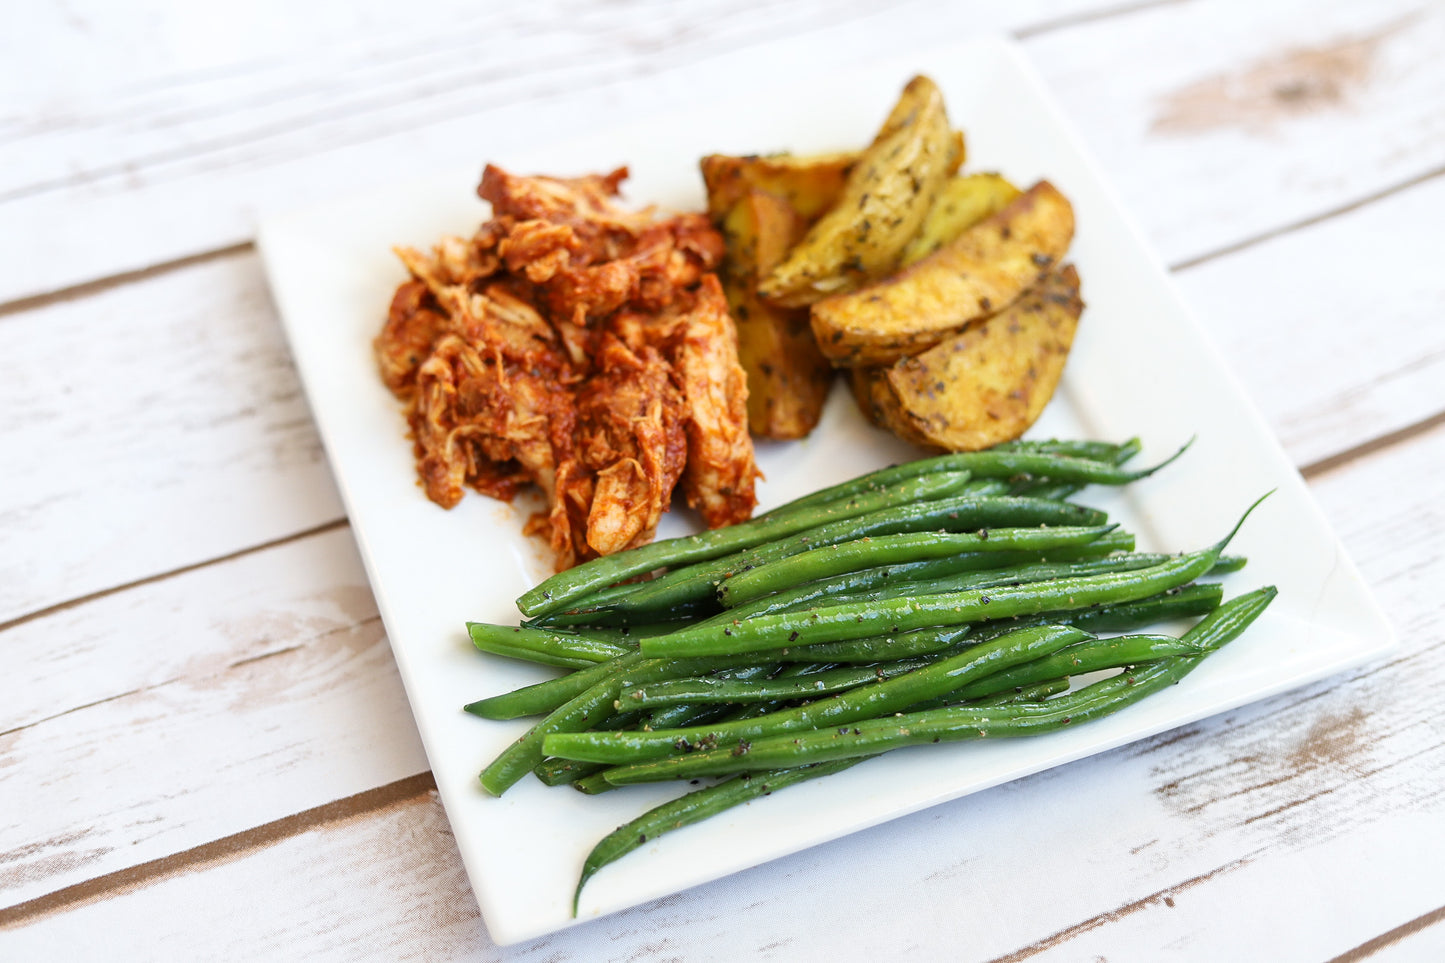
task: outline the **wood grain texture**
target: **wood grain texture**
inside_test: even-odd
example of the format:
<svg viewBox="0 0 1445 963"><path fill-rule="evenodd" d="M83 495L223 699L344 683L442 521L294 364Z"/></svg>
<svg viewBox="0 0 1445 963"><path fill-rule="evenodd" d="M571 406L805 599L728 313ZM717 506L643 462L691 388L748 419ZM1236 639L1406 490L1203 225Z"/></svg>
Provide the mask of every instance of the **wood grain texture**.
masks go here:
<svg viewBox="0 0 1445 963"><path fill-rule="evenodd" d="M1175 273L1182 292L1297 465L1308 465L1358 444L1361 439L1384 436L1445 412L1445 325L1439 321L1439 306L1445 302L1445 277L1436 265L1441 223L1445 221L1445 176L1433 178L1364 207Z"/></svg>
<svg viewBox="0 0 1445 963"><path fill-rule="evenodd" d="M0 958L687 959L1397 960L1434 958L1445 939L1445 726L1435 709L1445 676L1445 549L1445 431L1437 228L1445 203L1443 11L1420 2L1284 4L1039 2L986 12L976 5L788 2L610 5L551 1L525 6L326 4L310 9L259 4L221 19L149 2L118 8L92 1L26 8L27 28L0 36L1 302L80 283L86 287L0 311L0 444L25 454L0 472ZM427 764L248 238L255 210L484 157L516 140L615 122L747 83L843 66L881 46L932 45L981 25L1024 31L1027 51L1164 257L1295 462L1398 626L1403 645L1392 658L1144 742L939 807L530 944L500 950L488 942L438 803L416 787ZM114 276L180 258L174 268Z"/></svg>
<svg viewBox="0 0 1445 963"><path fill-rule="evenodd" d="M1121 750L1117 754L1148 768L1154 799L1170 809L1174 831L1144 844L1139 854L1174 861L1191 850L1251 853L1227 885L1205 886L1095 927L1061 930L1032 957L1068 960L1105 952L1110 959L1140 959L1181 946L1198 959L1236 958L1258 952L1260 934L1276 933L1266 955L1269 959L1329 959L1445 906L1445 839L1437 830L1445 816L1445 727L1434 695L1445 682L1445 620L1435 600L1445 575L1445 556L1438 544L1445 484L1432 468L1445 459L1445 429L1436 429L1410 445L1383 451L1319 478L1312 486L1348 549L1392 616L1402 643L1393 656L1308 687ZM1414 958L1401 938L1401 959Z"/></svg>
<svg viewBox="0 0 1445 963"><path fill-rule="evenodd" d="M958 959L1151 960L1178 953L1193 959L1235 958L1264 950L1275 960L1319 960L1344 953L1445 903L1445 879L1436 872L1445 842L1432 828L1441 820L1445 727L1417 690L1437 691L1445 671L1439 656L1442 617L1424 590L1445 570L1437 545L1418 531L1442 501L1441 480L1427 469L1445 456L1445 429L1419 444L1379 454L1319 480L1314 487L1357 561L1398 620L1404 644L1395 657L1287 695L1122 749L933 809L572 931L501 952L490 947L455 883L439 882L456 861L448 847L377 847L379 835L414 839L436 820L424 805L391 809L249 852L238 863L207 867L16 925L18 939L76 940L119 914L177 899L196 907L129 938L278 957L277 931L326 955L373 944L378 930L398 937L373 949L372 958L442 940L448 957L478 959L627 960L662 954L690 960L737 959L737 952L792 960L927 955L929 947L968 946ZM251 916L218 923L237 880L286 878L299 864L328 867L327 883L307 886L313 903L300 915L260 898L258 913L276 915L275 929L242 933ZM909 946L876 921L906 911L919 937ZM1401 478L1411 480L1394 500L1370 497ZM417 936L416 921L441 917L434 937ZM373 901L376 878L388 879L384 906ZM356 862L339 854L374 852L375 862ZM321 929L305 921L324 911L330 924ZM802 940L798 919L812 920ZM418 867L419 850L434 865Z"/></svg>
<svg viewBox="0 0 1445 963"><path fill-rule="evenodd" d="M255 256L245 251L0 320L0 400L12 418L0 423L0 440L31 455L0 476L0 532L13 548L0 565L0 623L79 597L337 522L343 513ZM1445 411L1445 328L1433 321L1445 284L1433 265L1435 223L1445 215L1445 179L1437 177L1364 208L1176 273L1183 292L1296 462L1303 465ZM128 326L129 337L77 350L93 320ZM71 373L63 385L51 384L50 373L63 366ZM104 464L105 484L97 484L87 465ZM1369 337L1353 338L1366 317Z"/></svg>
<svg viewBox="0 0 1445 963"><path fill-rule="evenodd" d="M156 859L331 800L424 771L427 766L366 579L348 531L341 530L260 552L27 622L0 635L11 677L30 681L6 702L0 728L0 781L11 804L0 808L0 907L23 902L88 878Z"/></svg>
<svg viewBox="0 0 1445 963"><path fill-rule="evenodd" d="M1445 12L1437 5L1410 1L1367 4L1293 0L1248 10L1232 3L1191 3L1157 7L1113 23L1098 22L1030 41L1028 51L1130 210L1139 219L1166 263L1188 262L1251 237L1265 235L1445 167L1445 118L1435 106L1445 95L1445 72L1434 52L1445 38Z"/></svg>
<svg viewBox="0 0 1445 963"><path fill-rule="evenodd" d="M0 931L0 943L12 959L156 959L360 959L393 960L479 959L487 946L477 912L442 809L432 795L395 802L357 818L334 821L230 857L217 857L204 867L150 882Z"/></svg>
<svg viewBox="0 0 1445 963"><path fill-rule="evenodd" d="M170 23L190 41L183 58L138 26L135 44L162 52L141 83L78 88L10 103L14 181L0 196L0 211L17 228L0 239L5 261L21 266L0 281L0 302L249 240L257 211L306 203L319 188L334 194L504 154L511 145L636 118L763 82L799 80L872 56L991 28L1023 30L1100 7L1086 3L1009 5L1007 15L992 7L914 2L897 7L861 0L847 5L769 4L736 12L731 5L649 5L617 24L586 16L557 16L558 3L529 6L525 11L435 19L449 28L443 41L425 18L344 20L332 33L304 19L292 40L268 36L249 60L242 56L270 12L259 6L227 36L204 24ZM1445 165L1445 132L1430 106L1445 90L1445 70L1433 56L1445 18L1421 2L1319 5L1297 1L1273 7L1267 19L1233 17L1227 4L1171 4L1027 37L1026 49L1168 261L1185 260ZM524 52L476 63L476 53L499 30L520 38ZM82 57L94 44L86 31L52 25L53 41ZM1216 122L1239 112L1231 101L1200 108L1216 87L1253 106L1239 125ZM60 212L76 200L87 204L88 230L79 234ZM1211 185L1211 191L1179 190L1180 183Z"/></svg>
<svg viewBox="0 0 1445 963"><path fill-rule="evenodd" d="M332 4L298 7L275 0L204 18L152 2L128 5L124 16L95 0L37 12L10 51L0 119L8 163L0 166L0 215L10 227L0 238L0 260L15 267L0 279L0 303L251 239L257 210L303 204L321 192L336 193L501 156L513 145L579 133L778 80L796 80L884 52L924 46L971 32L1028 27L1114 6L1104 0L1039 0L1009 5L861 0L650 2L617 7L557 0L519 5L480 5L438 0L409 5L371 3L342 11ZM78 202L86 206L86 229L80 232L65 214ZM50 62L86 65L74 75L57 74Z"/></svg>
<svg viewBox="0 0 1445 963"><path fill-rule="evenodd" d="M202 263L153 278L0 319L0 447L26 456L10 459L0 478L0 535L8 549L0 558L0 624L55 604L339 520L342 509L256 257L249 252Z"/></svg>

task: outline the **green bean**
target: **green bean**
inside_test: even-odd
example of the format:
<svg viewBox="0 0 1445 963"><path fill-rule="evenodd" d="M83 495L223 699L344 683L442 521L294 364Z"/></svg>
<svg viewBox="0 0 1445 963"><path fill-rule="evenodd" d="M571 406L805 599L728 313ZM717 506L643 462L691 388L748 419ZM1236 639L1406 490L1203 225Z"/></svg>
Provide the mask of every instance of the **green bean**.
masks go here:
<svg viewBox="0 0 1445 963"><path fill-rule="evenodd" d="M1069 561L1032 563L964 574L960 576L922 579L905 586L892 586L878 593L869 593L852 597L861 600L898 597L904 595L930 595L942 592L989 588L1001 585L1016 585L1111 572L1135 571L1163 563L1169 556L1147 553L1127 553ZM838 595L834 601L842 601L844 596Z"/></svg>
<svg viewBox="0 0 1445 963"><path fill-rule="evenodd" d="M933 471L966 470L976 478L999 478L1017 480L1024 477L1047 478L1057 482L1088 484L1121 485L1144 478L1163 468L1182 455L1191 443L1186 443L1170 457L1151 467L1132 471L1123 469L1113 456L1101 459L1073 455L1060 451L1022 450L1022 446L1001 445L982 451L945 454L910 463L916 470ZM899 470L909 470L909 465L899 466Z"/></svg>
<svg viewBox="0 0 1445 963"><path fill-rule="evenodd" d="M819 599L853 596L955 574L1025 565L1074 561L1131 551L1134 547L1134 535L1114 528L1095 540L1083 545L1040 552L965 552L954 556L879 566L821 579L729 608L727 612L734 618L744 618L771 612L800 609Z"/></svg>
<svg viewBox="0 0 1445 963"><path fill-rule="evenodd" d="M653 711L649 722L643 729L658 729L708 723L725 720L751 718L786 707L788 700L774 699L750 703L740 707L724 704L664 706ZM578 776L572 783L573 787L584 794L596 794L617 788L603 778L601 771L608 768L605 764L576 762L572 760L548 759L543 765L561 766L569 764L580 767ZM777 678L796 679L829 670L831 666L826 663L798 663L784 667L777 672Z"/></svg>
<svg viewBox="0 0 1445 963"><path fill-rule="evenodd" d="M743 557L750 548L766 551L778 540L771 541L687 565L673 567L655 578L607 587L574 599L564 608L526 620L524 624L535 627L568 626L582 624L621 626L650 623L662 618L683 618L711 614L719 607L711 587L677 593L669 588L706 571L708 565L718 565L727 570L731 559ZM893 507L944 497L996 497L1006 494L1010 486L998 480L969 480L960 484L948 483L946 491L936 492L937 479L915 478L906 481L900 488L850 500L838 506L827 507L816 516L819 525L862 516L869 517ZM637 611L647 612L644 620L636 617Z"/></svg>
<svg viewBox="0 0 1445 963"><path fill-rule="evenodd" d="M1019 736L1049 731L1107 715L1179 681L1207 655L1238 636L1263 612L1277 592L1271 586L1223 604L1181 638L1192 645L1195 654L1167 659L1115 675L1044 703L980 709L964 706L905 713L888 718L864 719L839 728L825 727L760 738L734 748L707 749L694 753L604 770L605 779L618 785L725 774L746 769L773 769L866 756L905 746L999 736Z"/></svg>
<svg viewBox="0 0 1445 963"><path fill-rule="evenodd" d="M1002 586L925 596L820 606L804 612L784 612L729 624L708 623L641 642L641 649L648 658L696 657L725 652L761 651L801 641L805 644L840 641L943 624L969 624L1003 617L1080 609L1091 605L1141 598L1189 581L1209 568L1208 552L1197 552L1143 570L1078 577L1020 586Z"/></svg>
<svg viewBox="0 0 1445 963"><path fill-rule="evenodd" d="M1133 601L1188 582L1210 570L1224 548L1259 501L1254 503L1224 539L1206 549L1174 557L1164 563L1137 571L1084 576L1022 586L1003 586L911 598L881 600L874 603L819 606L804 613L782 612L727 624L712 621L640 641L640 650L650 657L661 658L763 650L797 642L806 633L806 643L844 640L939 624L964 624L1018 615L1075 610L1101 603Z"/></svg>
<svg viewBox="0 0 1445 963"><path fill-rule="evenodd" d="M577 695L550 713L511 744L480 773L479 779L483 788L492 795L499 796L542 762L546 755L543 748L545 737L558 732L578 732L596 724L611 714L618 692L618 680L614 677L602 680Z"/></svg>
<svg viewBox="0 0 1445 963"><path fill-rule="evenodd" d="M1207 615L1181 637L1185 641L1192 643L1201 657L1214 651L1238 637L1262 614L1278 594L1276 586L1265 586L1225 602ZM1186 669L1180 672L1180 677L1190 670Z"/></svg>
<svg viewBox="0 0 1445 963"><path fill-rule="evenodd" d="M1142 599L1064 612L1053 612L1033 616L1009 618L974 625L974 637L982 641L1019 628L1045 624L1069 624L1091 633L1110 632L1129 632L1172 619L1206 615L1219 605L1223 594L1222 586L1216 583L1193 583L1173 588ZM757 658L776 658L775 653L770 651L754 653Z"/></svg>
<svg viewBox="0 0 1445 963"><path fill-rule="evenodd" d="M1222 587L1216 583L1196 583L1169 590L1141 600L1031 617L1005 619L969 625L935 626L884 636L838 642L788 646L752 652L753 657L768 661L802 660L806 661L869 662L938 652L961 644L970 644L995 638L1010 631L1051 623L1072 625L1087 632L1131 632L1170 619L1205 615L1217 607L1222 597Z"/></svg>
<svg viewBox="0 0 1445 963"><path fill-rule="evenodd" d="M948 697L961 701L986 697L1002 691L1035 684L1060 677L1073 676L1160 660L1165 658L1191 654L1198 649L1194 643L1173 636L1139 634L1112 638L1087 640L1031 662L995 674L955 691Z"/></svg>
<svg viewBox="0 0 1445 963"><path fill-rule="evenodd" d="M697 705L677 705L662 707L645 714L648 718L641 728L665 728L708 723L728 717L731 707L726 705L701 704ZM571 760L548 758L534 768L534 772L547 785L575 785L589 776L607 767L601 764L582 763ZM578 786L579 790L591 793L608 790L614 787L599 778L585 787Z"/></svg>
<svg viewBox="0 0 1445 963"><path fill-rule="evenodd" d="M1042 462L1036 460L1025 462L994 458L980 458L981 452L933 456L883 468L794 500L774 511L822 504L863 491L876 490L920 475L938 471L965 470L978 476L994 479L1009 479L1024 474L1049 474L1037 471ZM1037 456L1064 456L1071 459L1101 462L1113 466L1123 465L1142 449L1138 438L1118 444L1091 440L1018 440L994 446L992 453ZM1079 471L1078 466L1070 464L1060 469L1066 474ZM1118 479L1102 483L1123 484ZM971 464L980 470L974 473Z"/></svg>
<svg viewBox="0 0 1445 963"><path fill-rule="evenodd" d="M622 656L561 677L530 685L471 703L464 707L470 713L494 720L503 720L550 712L592 686L612 676L625 672L638 681L650 681L736 669L749 669L765 661L749 654L722 655L696 659L675 659L665 660L640 658L635 650Z"/></svg>
<svg viewBox="0 0 1445 963"><path fill-rule="evenodd" d="M1026 451L1038 454L1062 455L1122 465L1143 450L1141 441L1136 437L1119 444L1092 440L1060 439L1030 440L1017 440L996 444L991 450L1010 452Z"/></svg>
<svg viewBox="0 0 1445 963"><path fill-rule="evenodd" d="M728 705L699 704L695 705L670 705L648 712L620 712L602 721L597 728L611 730L637 727L636 722L623 725L616 724L621 720L636 716L642 717L642 728L665 728L705 723L724 718L731 713ZM590 775L604 769L605 765L553 758L546 758L533 768L533 772L544 785L553 786L576 784ZM582 790L592 792L614 788L598 779Z"/></svg>
<svg viewBox="0 0 1445 963"><path fill-rule="evenodd" d="M767 734L850 722L901 709L922 700L937 697L1001 669L1035 659L1086 637L1080 630L1061 626L1030 627L981 644L899 677L867 685L755 719L647 732L574 732L547 737L545 754L581 760L612 763L631 762L680 752L694 744L722 745Z"/></svg>
<svg viewBox="0 0 1445 963"><path fill-rule="evenodd" d="M752 657L762 660L815 662L820 661L847 663L873 662L924 655L940 652L962 644L972 644L972 625L931 627L893 635L851 640L845 642L790 646L753 653Z"/></svg>
<svg viewBox="0 0 1445 963"><path fill-rule="evenodd" d="M718 717L719 721L729 721L754 718L787 708L793 700L782 698L761 700L741 705L729 705L726 712ZM783 666L773 678L781 680L797 679L815 676L841 667L836 663L827 661L799 662Z"/></svg>
<svg viewBox="0 0 1445 963"><path fill-rule="evenodd" d="M990 571L983 571L950 578L925 579L906 585L893 585L877 592L859 593L839 593L831 598L833 602L854 601L871 601L908 595L931 595L949 591L990 588L996 586L1035 583L1064 578L1115 571L1135 571L1166 562L1171 556L1154 553L1134 553L1068 562L1040 563ZM1217 564L1204 574L1220 574L1221 567ZM1185 614L1204 614L1191 611Z"/></svg>
<svg viewBox="0 0 1445 963"><path fill-rule="evenodd" d="M620 601L644 589L655 594L662 590L656 583L660 577L648 580L630 582L600 589L570 602L566 608L522 621L525 626L540 628L604 625L614 627L641 627L652 624L656 614L650 614L644 623L628 615L628 606L614 606ZM719 607L712 591L699 591L661 603L655 603L650 607L663 610L669 618L680 619L713 614ZM991 497L1009 494L1011 486L1002 480L986 480L968 481L949 494L953 497ZM676 573L689 567L663 573L675 576L666 585L680 580Z"/></svg>
<svg viewBox="0 0 1445 963"><path fill-rule="evenodd" d="M667 687L678 681L703 678L716 685L744 687L758 685L775 685L784 689L792 686L805 687L814 685L813 680L829 674L840 667L834 662L817 660L797 661L785 664L770 659L758 664L714 672L708 675L689 675L685 671L679 672L676 663L661 661L643 676L633 675L623 678L618 703L619 710L632 709L635 701L628 698L630 693ZM687 720L671 719L669 706L656 702L649 702L655 706L648 728L658 729L687 725ZM715 699L698 699L698 706L716 703ZM925 664L932 659L914 659L915 666ZM836 680L824 680L825 688L836 684ZM897 674L906 669L899 669L891 674ZM673 704L681 700L668 700Z"/></svg>
<svg viewBox="0 0 1445 963"><path fill-rule="evenodd" d="M601 771L606 767L600 764L581 762L573 760L547 758L533 767L533 774L545 785L551 787L573 784L585 777Z"/></svg>
<svg viewBox="0 0 1445 963"><path fill-rule="evenodd" d="M935 661L925 656L866 666L848 666L802 677L748 680L700 676L666 680L647 686L635 686L624 681L618 701L618 709L633 709L692 703L737 703L779 699L810 698L850 689L868 683L891 678Z"/></svg>
<svg viewBox="0 0 1445 963"><path fill-rule="evenodd" d="M648 841L676 828L694 823L794 783L793 775L805 772L808 779L843 771L862 758L783 772L746 773L736 779L694 791L647 812L621 827L596 845L585 860L583 872L574 895L573 914L577 913L577 901L584 885L598 870ZM1068 688L1067 679L1055 681L992 697L988 702L995 705L1042 700ZM604 779L605 766L577 763L583 766L595 766L596 770L573 784L582 791L592 795L618 787ZM750 785L753 791L740 791Z"/></svg>
<svg viewBox="0 0 1445 963"><path fill-rule="evenodd" d="M920 476L949 472L967 472L977 478L1020 479L1026 477L1047 478L1057 482L1120 485L1146 477L1180 457L1187 445L1159 465L1129 472L1120 466L1138 449L1137 438L1120 446L1099 447L1098 443L1072 443L1021 442L987 451L944 454L876 471L800 498L746 523L659 542L590 561L549 578L520 597L517 604L525 616L533 617L561 609L574 599L636 575L716 557L796 531L800 522L821 509L832 509L842 502L908 483ZM1067 451L1100 455L1103 460L1057 452Z"/></svg>
<svg viewBox="0 0 1445 963"><path fill-rule="evenodd" d="M882 490L862 485L831 498L783 507L743 523L650 544L593 559L552 576L519 597L517 605L524 615L535 617L558 610L593 591L660 569L722 556L816 526L825 521L864 514L888 505L936 497L955 490L969 481L967 471L939 471L924 475L920 473Z"/></svg>
<svg viewBox="0 0 1445 963"><path fill-rule="evenodd" d="M718 596L725 606L740 604L799 584L885 564L894 564L923 559L953 556L963 552L1038 552L1084 545L1096 540L1110 530L1110 526L1077 526L1046 525L1023 528L989 528L971 532L915 532L863 537L812 549L762 564L730 576L717 588Z"/></svg>
<svg viewBox="0 0 1445 963"><path fill-rule="evenodd" d="M669 671L687 675L691 671L705 671L711 662L737 662L741 660L683 660L667 663L637 659L634 652L603 665L611 669L587 688L556 708L511 745L483 770L480 778L484 789L498 796L545 760L542 741L546 735L558 732L572 732L591 727L604 732L603 723L615 714L621 683L620 675L629 669L648 682L654 677L667 677ZM745 668L743 675L764 676L771 670L769 666L753 665Z"/></svg>
<svg viewBox="0 0 1445 963"><path fill-rule="evenodd" d="M1074 483L1060 483L1045 479L1027 478L1014 483L1010 487L1007 494L1032 497L1049 500L1062 501L1072 497L1086 486Z"/></svg>
<svg viewBox="0 0 1445 963"><path fill-rule="evenodd" d="M467 704L464 708L468 712L488 719L503 720L550 712L583 693L598 683L644 661L639 652L632 650L623 655L561 677L534 684Z"/></svg>
<svg viewBox="0 0 1445 963"><path fill-rule="evenodd" d="M704 597L715 598L717 586L727 577L765 563L812 549L864 537L941 530L953 532L1004 526L1049 525L1100 525L1108 520L1104 513L1078 505L1022 497L965 495L903 505L824 525L738 553L670 572L600 610L637 621L655 621L668 616L675 606Z"/></svg>
<svg viewBox="0 0 1445 963"><path fill-rule="evenodd" d="M587 764L594 766L596 770L577 779L571 784L574 789L587 795L596 795L619 788L605 779L605 772L610 767L600 764Z"/></svg>
<svg viewBox="0 0 1445 963"><path fill-rule="evenodd" d="M1167 663L1154 663L1141 671L1119 674L1046 702L987 707L960 706L904 713L890 717L862 720L851 725L766 737L728 749L712 749L603 770L600 775L615 786L778 768L876 755L900 747L950 741L1041 733L1108 714L1172 683Z"/></svg>
<svg viewBox="0 0 1445 963"><path fill-rule="evenodd" d="M740 778L692 792L656 807L615 830L594 846L586 858L574 896L572 915L576 915L582 889L598 870L644 844L676 829L696 823L725 810L807 780L843 771L855 762L850 759L847 763L831 764L782 772L755 774L750 778Z"/></svg>
<svg viewBox="0 0 1445 963"><path fill-rule="evenodd" d="M967 700L968 705L975 708L988 708L1021 703L1032 703L1041 702L1055 695L1067 692L1070 688L1070 681L1066 676L1000 691L988 695Z"/></svg>
<svg viewBox="0 0 1445 963"><path fill-rule="evenodd" d="M1104 572L1138 570L1158 564L1168 559L1167 555L1146 553L1115 554L1067 561L1035 562L1042 553L1006 552L1000 554L1005 561L1018 556L1030 557L1030 561L1020 564L1006 564L993 568L885 583L874 589L855 590L835 582L831 591L820 596L830 604L869 602L891 598L918 596L1011 584L1023 584ZM771 605L754 607L748 604L727 609L712 619L748 618L760 614L787 611L803 611L810 607L793 600L813 596L813 592L792 594L792 590L786 590L790 597Z"/></svg>
<svg viewBox="0 0 1445 963"><path fill-rule="evenodd" d="M590 632L563 632L485 623L467 622L469 637L478 650L539 663L568 668L585 668L635 649L635 641L630 645L623 641L627 637L614 630L601 630Z"/></svg>
<svg viewBox="0 0 1445 963"><path fill-rule="evenodd" d="M1213 575L1232 573L1242 570L1247 565L1247 558L1243 556L1231 555L1221 555L1209 573Z"/></svg>
<svg viewBox="0 0 1445 963"><path fill-rule="evenodd" d="M572 608L543 615L522 621L525 626L541 628L563 628L593 625L616 628L640 628L658 624L662 621L675 621L707 617L715 614L719 607L717 599L704 593L695 594L649 612L645 620L629 616L627 606L619 604L657 579L630 584L598 592L574 603Z"/></svg>

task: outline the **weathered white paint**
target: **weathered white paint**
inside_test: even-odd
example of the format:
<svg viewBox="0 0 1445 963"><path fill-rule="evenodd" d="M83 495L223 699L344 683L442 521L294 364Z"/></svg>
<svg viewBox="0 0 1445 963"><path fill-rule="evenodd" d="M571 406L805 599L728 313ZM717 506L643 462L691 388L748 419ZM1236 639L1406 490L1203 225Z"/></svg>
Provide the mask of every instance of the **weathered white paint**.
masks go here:
<svg viewBox="0 0 1445 963"><path fill-rule="evenodd" d="M489 946L438 806L425 795L291 831L264 827L413 775L427 766L345 526L253 550L340 519L340 510L253 255L244 250L0 315L0 444L18 456L0 466L0 626L0 740L0 907L36 899L0 931L0 955L129 958L785 959L892 958L1324 959L1426 919L1375 959L1429 958L1442 939L1445 730L1436 708L1445 673L1438 594L1445 570L1439 271L1433 265L1445 188L1433 177L1369 200L1445 165L1439 10L1415 3L1237 6L1199 2L1148 5L1038 32L1025 47L1166 259L1178 262L1244 245L1179 272L1182 285L1298 464L1316 463L1404 429L1395 443L1332 468L1311 486L1401 632L1397 657L1138 745L949 804L560 935L503 951ZM485 156L499 129L524 137L558 118L596 125L722 90L773 50L807 50L807 59L766 65L781 76L965 29L977 12L944 4L846 4L831 25L817 3L742 6L555 4L464 14L458 24L377 3L292 10L292 30L274 31L265 5L220 26L162 6L37 6L32 29L0 39L4 299L247 241L255 207ZM989 25L1030 26L1106 7L1031 5ZM478 61L477 35L508 54Z"/></svg>

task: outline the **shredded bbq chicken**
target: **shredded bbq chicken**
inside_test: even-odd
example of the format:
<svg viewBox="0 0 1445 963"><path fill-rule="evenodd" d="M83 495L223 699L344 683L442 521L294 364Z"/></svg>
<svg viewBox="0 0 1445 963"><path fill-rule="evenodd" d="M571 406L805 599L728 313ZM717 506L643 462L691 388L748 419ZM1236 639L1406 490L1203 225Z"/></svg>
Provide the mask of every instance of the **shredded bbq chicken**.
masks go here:
<svg viewBox="0 0 1445 963"><path fill-rule="evenodd" d="M470 238L445 237L431 252L396 249L412 278L397 288L375 349L384 384L405 404L421 485L429 499L450 509L470 488L506 501L530 483L545 492L548 508L528 521L527 532L547 537L559 569L650 541L677 487L710 527L736 523L752 515L757 471L747 427L745 375L738 362L735 329L714 271L723 255L723 240L703 214L661 215L625 209L615 200L627 169L573 179L516 176L488 165L478 192L492 207L492 217Z"/></svg>

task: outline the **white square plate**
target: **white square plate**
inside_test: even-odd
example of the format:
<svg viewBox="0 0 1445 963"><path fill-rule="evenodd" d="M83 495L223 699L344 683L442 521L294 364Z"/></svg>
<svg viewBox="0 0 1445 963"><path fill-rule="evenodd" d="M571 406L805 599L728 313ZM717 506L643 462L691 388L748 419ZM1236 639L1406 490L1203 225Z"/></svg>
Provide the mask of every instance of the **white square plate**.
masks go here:
<svg viewBox="0 0 1445 963"><path fill-rule="evenodd" d="M487 215L474 190L484 160L518 173L579 174L630 165L627 199L698 210L704 201L696 159L710 152L819 151L865 144L911 74L925 72L942 86L951 119L968 133L968 171L998 170L1022 186L1047 177L1073 200L1079 225L1072 251L1088 304L1060 391L1031 437L1142 438L1148 462L1196 436L1192 450L1162 473L1121 491L1089 490L1079 500L1110 511L1147 550L1180 551L1211 544L1261 493L1275 489L1229 549L1250 556L1248 568L1225 579L1227 596L1271 582L1281 589L1276 603L1246 636L1208 661L1182 684L1109 718L1039 738L899 751L827 779L798 786L649 844L595 876L583 896L580 920L629 907L931 805L1095 753L1309 682L1384 653L1394 642L1392 631L1294 470L1020 54L1007 42L985 39L816 81L793 97L784 91L691 111L572 142L478 160L475 166L265 220L260 245L299 369L347 507L446 810L493 940L504 945L568 926L570 896L586 852L611 829L681 790L668 786L637 787L592 797L526 780L498 800L483 794L477 772L527 725L479 720L462 712L462 704L545 677L545 670L475 653L465 635L464 621L516 622L515 597L548 573L548 559L519 529L531 506L507 506L472 493L449 513L428 502L417 486L400 408L379 381L371 350L393 290L406 274L389 250L397 243L427 248L445 233L469 234ZM865 424L840 388L816 434L801 443L760 445L762 508L915 453ZM692 520L675 512L660 534L681 534Z"/></svg>

